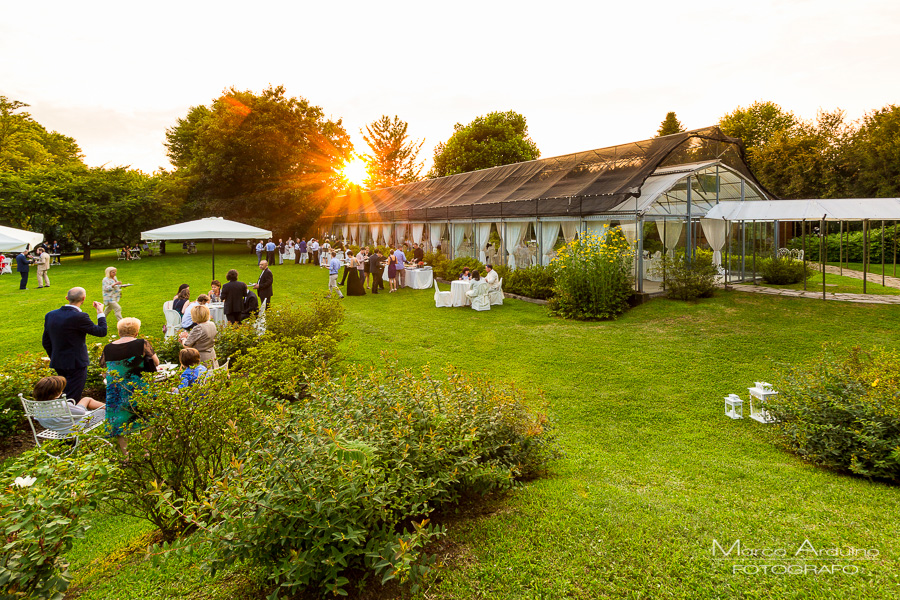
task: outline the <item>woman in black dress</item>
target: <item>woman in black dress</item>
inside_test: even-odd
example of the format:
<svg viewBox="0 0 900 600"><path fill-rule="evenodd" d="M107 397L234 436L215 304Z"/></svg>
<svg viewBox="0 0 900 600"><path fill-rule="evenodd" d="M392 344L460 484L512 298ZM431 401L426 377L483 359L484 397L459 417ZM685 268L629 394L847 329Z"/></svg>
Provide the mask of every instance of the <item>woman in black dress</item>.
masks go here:
<svg viewBox="0 0 900 600"><path fill-rule="evenodd" d="M352 253L350 257L350 262L347 268L347 296L362 296L366 295L365 289L363 284L362 273L359 269L359 261Z"/></svg>

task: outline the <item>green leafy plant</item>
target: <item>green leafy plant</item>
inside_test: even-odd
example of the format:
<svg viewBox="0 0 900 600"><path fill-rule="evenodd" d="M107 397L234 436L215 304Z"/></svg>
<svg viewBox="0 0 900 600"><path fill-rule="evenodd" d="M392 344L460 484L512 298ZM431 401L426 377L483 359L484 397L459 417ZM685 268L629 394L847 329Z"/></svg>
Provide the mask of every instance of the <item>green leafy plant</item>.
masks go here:
<svg viewBox="0 0 900 600"><path fill-rule="evenodd" d="M0 528L3 532L5 543L0 551L0 595L4 598L43 598L62 599L70 580L67 563L63 559L65 552L71 548L74 539L82 537L89 526L86 516L104 502L110 473L115 470L104 457L85 451L76 452L61 460L49 458L40 451L30 451L20 456L2 475L4 491L0 496ZM90 445L83 442L86 451Z"/></svg>
<svg viewBox="0 0 900 600"><path fill-rule="evenodd" d="M797 260L789 257L777 257L773 258L767 258L762 260L759 270L764 282L777 285L792 284L801 282L810 278L814 273L812 269L801 260Z"/></svg>
<svg viewBox="0 0 900 600"><path fill-rule="evenodd" d="M602 236L588 231L560 249L551 264L552 271L555 282L554 294L549 303L551 313L568 319L590 320L614 318L628 309L628 300L632 294L631 266L633 262L633 251L619 228L614 228Z"/></svg>
<svg viewBox="0 0 900 600"><path fill-rule="evenodd" d="M450 281L458 279L463 269L467 267L472 271L479 270L482 276L486 273L485 267L481 262L474 258L466 257L458 257L450 261L441 264L440 267L433 267L436 276L442 279Z"/></svg>
<svg viewBox="0 0 900 600"><path fill-rule="evenodd" d="M538 265L513 270L505 266L498 266L494 269L502 279L504 292L537 299L548 299L552 297L555 284L554 272L552 267Z"/></svg>
<svg viewBox="0 0 900 600"><path fill-rule="evenodd" d="M31 397L34 384L43 377L55 374L39 356L31 353L23 353L7 358L0 366L0 442L19 431L24 415L18 395L22 393L27 397Z"/></svg>
<svg viewBox="0 0 900 600"><path fill-rule="evenodd" d="M768 399L767 409L776 419L780 442L785 448L814 463L868 477L900 481L900 353L881 349L865 351L855 347L844 353L837 347L825 346L821 356L807 364L784 367L774 383L779 394Z"/></svg>
<svg viewBox="0 0 900 600"><path fill-rule="evenodd" d="M718 269L712 262L712 252L696 249L690 262L683 254L678 254L674 257L663 255L659 265L653 269L656 274L663 277L667 297L682 300L689 300L710 297L714 294Z"/></svg>

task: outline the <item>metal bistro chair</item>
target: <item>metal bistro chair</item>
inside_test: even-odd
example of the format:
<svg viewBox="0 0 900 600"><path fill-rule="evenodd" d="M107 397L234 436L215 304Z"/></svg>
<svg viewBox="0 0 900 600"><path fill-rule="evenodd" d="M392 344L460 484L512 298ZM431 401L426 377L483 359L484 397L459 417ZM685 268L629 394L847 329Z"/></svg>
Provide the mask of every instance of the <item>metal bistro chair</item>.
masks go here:
<svg viewBox="0 0 900 600"><path fill-rule="evenodd" d="M20 392L19 397L33 434L35 442L39 449L45 451L40 440L71 440L75 442L69 452L77 446L79 441L79 434L89 432L103 425L105 421L105 407L90 411L77 421L69 409L70 404L64 396L56 399L45 401L26 400ZM40 418L61 418L68 421L68 426L62 431L48 429L38 432L35 427L34 421Z"/></svg>
<svg viewBox="0 0 900 600"><path fill-rule="evenodd" d="M260 306L257 318L254 326L258 335L261 336L266 333L266 313L267 303L268 299L265 299Z"/></svg>
<svg viewBox="0 0 900 600"><path fill-rule="evenodd" d="M175 336L177 332L182 329L182 318L178 311L171 309L165 309L163 310L166 321L165 338Z"/></svg>

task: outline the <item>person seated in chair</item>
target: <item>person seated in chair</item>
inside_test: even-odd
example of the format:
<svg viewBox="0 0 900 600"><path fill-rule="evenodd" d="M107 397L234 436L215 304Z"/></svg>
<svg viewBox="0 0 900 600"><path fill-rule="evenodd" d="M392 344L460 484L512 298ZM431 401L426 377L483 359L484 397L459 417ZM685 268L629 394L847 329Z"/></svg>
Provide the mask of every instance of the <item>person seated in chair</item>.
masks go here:
<svg viewBox="0 0 900 600"><path fill-rule="evenodd" d="M40 379L33 388L33 399L37 401L47 401L59 398L63 395L67 381L65 377L59 376L51 376ZM73 400L68 399L69 410L76 424L89 412L104 407L104 404L89 397L82 397L77 403ZM65 417L46 417L37 419L40 425L49 430L66 435L70 433L71 421Z"/></svg>
<svg viewBox="0 0 900 600"><path fill-rule="evenodd" d="M199 351L193 348L184 348L179 353L179 361L184 370L181 375L180 382L176 389L182 389L192 385L208 374L208 368L200 363L200 355Z"/></svg>
<svg viewBox="0 0 900 600"><path fill-rule="evenodd" d="M493 269L492 264L486 264L486 270L485 281L489 286L491 291L496 291L500 289L499 277L497 273Z"/></svg>
<svg viewBox="0 0 900 600"><path fill-rule="evenodd" d="M472 280L471 279L470 269L467 267L465 267L459 277L459 280L466 281Z"/></svg>

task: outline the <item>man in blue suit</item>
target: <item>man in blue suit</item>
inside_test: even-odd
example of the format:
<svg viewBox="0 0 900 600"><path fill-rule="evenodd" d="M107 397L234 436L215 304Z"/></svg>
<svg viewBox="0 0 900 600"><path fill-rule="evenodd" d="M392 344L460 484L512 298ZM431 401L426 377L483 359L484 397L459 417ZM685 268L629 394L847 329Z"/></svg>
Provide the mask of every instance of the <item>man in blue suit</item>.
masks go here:
<svg viewBox="0 0 900 600"><path fill-rule="evenodd" d="M93 306L97 314L97 325L81 309L86 297L84 288L77 287L69 290L67 294L68 304L46 314L42 344L50 359L50 366L61 376L66 378L65 396L77 402L81 399L86 380L89 357L85 340L87 334L104 338L107 334L107 326L102 304L94 301Z"/></svg>
<svg viewBox="0 0 900 600"><path fill-rule="evenodd" d="M20 290L23 290L27 288L27 284L30 266L29 252L26 250L16 256L17 271L19 272L21 277L20 286Z"/></svg>

